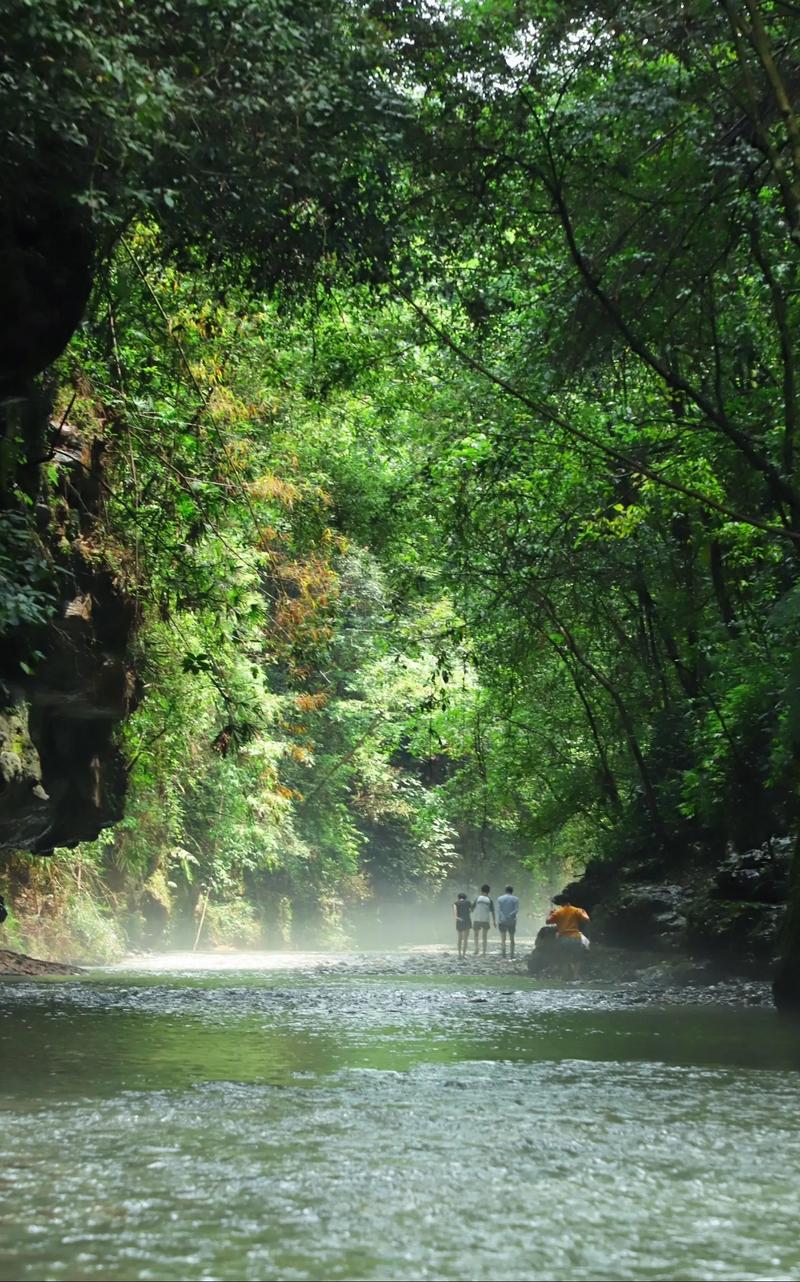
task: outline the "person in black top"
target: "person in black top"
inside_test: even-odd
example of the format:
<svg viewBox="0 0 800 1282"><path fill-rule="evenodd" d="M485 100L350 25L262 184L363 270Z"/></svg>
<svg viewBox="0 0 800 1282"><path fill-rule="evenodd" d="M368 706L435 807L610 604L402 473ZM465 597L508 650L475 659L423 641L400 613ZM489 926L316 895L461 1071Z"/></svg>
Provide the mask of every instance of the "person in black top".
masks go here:
<svg viewBox="0 0 800 1282"><path fill-rule="evenodd" d="M459 893L453 907L456 924L457 935L458 957L462 958L466 956L467 946L471 924L471 907L465 893Z"/></svg>

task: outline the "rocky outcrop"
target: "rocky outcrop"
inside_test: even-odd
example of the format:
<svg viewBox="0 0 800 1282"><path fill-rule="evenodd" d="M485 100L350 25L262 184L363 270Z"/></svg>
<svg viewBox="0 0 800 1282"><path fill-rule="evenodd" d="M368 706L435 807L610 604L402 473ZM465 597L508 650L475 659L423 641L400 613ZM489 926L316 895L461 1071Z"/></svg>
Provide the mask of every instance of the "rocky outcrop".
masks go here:
<svg viewBox="0 0 800 1282"><path fill-rule="evenodd" d="M5 949L0 949L0 976L19 975L31 977L37 977L41 975L76 975L84 973L79 967L65 963L45 961Z"/></svg>
<svg viewBox="0 0 800 1282"><path fill-rule="evenodd" d="M74 201L56 200L48 192L47 172L44 168L39 181L25 181L22 174L12 190L3 191L0 201L0 277L3 283L3 306L0 310L0 396L27 395L29 380L60 355L79 324L91 290L94 271L94 246L85 211Z"/></svg>
<svg viewBox="0 0 800 1282"><path fill-rule="evenodd" d="M139 693L128 651L137 620L137 609L103 556L98 530L103 481L103 442L84 442L74 430L53 425L57 438L52 454L54 470L46 500L39 492L36 511L39 546L51 567L52 598L49 619L8 629L0 640L0 851L26 850L41 853L92 838L121 817L126 781L125 764L115 742L115 728L133 710Z"/></svg>
<svg viewBox="0 0 800 1282"><path fill-rule="evenodd" d="M780 836L746 852L729 848L721 859L710 864L702 851L671 874L670 880L660 880L658 865L652 862L615 864L592 861L581 879L565 888L573 902L588 909L592 916L592 938L614 947L647 948L669 954L681 952L693 957L714 959L733 972L768 974L773 970L780 952L788 896L791 839Z"/></svg>
<svg viewBox="0 0 800 1282"><path fill-rule="evenodd" d="M786 917L779 944L778 962L773 983L773 994L778 1009L800 1016L800 839L795 848L789 871L789 881L786 910Z"/></svg>
<svg viewBox="0 0 800 1282"><path fill-rule="evenodd" d="M50 798L43 784L41 760L30 734L28 705L22 702L0 711L0 850L28 849L33 847L47 828Z"/></svg>

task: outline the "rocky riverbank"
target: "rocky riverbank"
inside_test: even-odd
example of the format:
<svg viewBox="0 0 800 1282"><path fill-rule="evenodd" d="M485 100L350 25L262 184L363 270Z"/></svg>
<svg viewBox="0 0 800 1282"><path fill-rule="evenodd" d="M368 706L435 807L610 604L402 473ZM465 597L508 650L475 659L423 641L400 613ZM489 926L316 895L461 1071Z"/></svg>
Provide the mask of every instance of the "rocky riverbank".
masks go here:
<svg viewBox="0 0 800 1282"><path fill-rule="evenodd" d="M527 961L533 943L526 941L515 959L505 958L497 951L460 960L453 948L437 945L386 952L312 953L204 953L140 954L128 957L108 970L135 973L214 974L236 976L237 986L247 974L289 975L301 971L304 975L337 979L393 979L413 981L462 979L469 984L485 979L487 998L507 981L517 989L521 981L535 989L563 992L595 992L598 1001L606 1001L611 993L624 1005L659 1004L753 1006L771 1006L770 986L765 980L730 976L713 964L675 956L667 958L651 951L633 951L600 946L592 947L579 980L566 983L555 973L529 974Z"/></svg>
<svg viewBox="0 0 800 1282"><path fill-rule="evenodd" d="M47 975L77 975L82 973L81 968L67 963L45 961L4 949L0 949L0 977L11 976L25 976L38 978Z"/></svg>
<svg viewBox="0 0 800 1282"><path fill-rule="evenodd" d="M469 977L527 977L538 986L606 989L609 985L623 989L626 1002L659 1000L670 1003L736 1004L766 1006L771 1004L770 985L763 979L731 976L712 962L695 961L686 957L664 957L653 951L635 951L598 945L590 950L580 978L565 985L558 975L551 973L529 976L528 967L529 947L523 948L513 960L496 953L460 960L454 951L438 948L422 948L396 953L378 954L368 953L321 959L313 968L318 974L375 977L430 977L434 975Z"/></svg>
<svg viewBox="0 0 800 1282"><path fill-rule="evenodd" d="M786 917L793 838L783 836L765 842L759 847L742 851L730 847L715 860L707 849L696 849L666 865L662 858L633 858L612 862L591 861L582 877L565 888L573 901L592 913L592 943L628 950L648 949L662 958L685 957L695 964L719 968L724 973L766 979L773 976L781 951Z"/></svg>

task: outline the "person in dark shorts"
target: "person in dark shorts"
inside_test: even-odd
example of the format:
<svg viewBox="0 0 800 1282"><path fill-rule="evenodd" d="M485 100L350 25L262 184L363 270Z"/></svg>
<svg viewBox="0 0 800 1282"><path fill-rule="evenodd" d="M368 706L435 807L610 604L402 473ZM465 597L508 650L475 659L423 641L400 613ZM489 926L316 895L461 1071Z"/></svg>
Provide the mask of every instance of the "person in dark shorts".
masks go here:
<svg viewBox="0 0 800 1282"><path fill-rule="evenodd" d="M466 955L468 939L471 926L471 907L465 893L459 893L453 907L456 922L458 957L463 959Z"/></svg>
<svg viewBox="0 0 800 1282"><path fill-rule="evenodd" d="M503 894L498 897L497 904L497 921L501 939L502 956L506 957L506 940L508 939L511 959L515 957L515 936L519 906L519 899L513 892L513 886L507 885Z"/></svg>
<svg viewBox="0 0 800 1282"><path fill-rule="evenodd" d="M490 888L489 884L484 884L472 905L472 924L474 932L474 940L475 944L474 955L478 955L480 942L482 938L482 952L485 957L487 950L487 940L489 924L496 925L494 903L490 896Z"/></svg>

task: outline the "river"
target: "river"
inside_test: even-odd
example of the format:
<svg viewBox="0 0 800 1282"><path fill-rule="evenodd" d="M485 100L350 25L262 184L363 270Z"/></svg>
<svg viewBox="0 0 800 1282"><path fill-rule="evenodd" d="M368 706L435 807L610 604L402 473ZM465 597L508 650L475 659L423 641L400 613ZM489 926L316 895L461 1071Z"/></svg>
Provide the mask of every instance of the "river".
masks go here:
<svg viewBox="0 0 800 1282"><path fill-rule="evenodd" d="M10 1280L365 1279L800 1279L800 1031L766 1008L731 1006L711 995L669 1001L644 996L633 987L550 987L513 974L438 974L436 956L409 972L402 964L294 957L165 960L55 981L8 981L0 986L0 1145L0 1279Z"/></svg>

